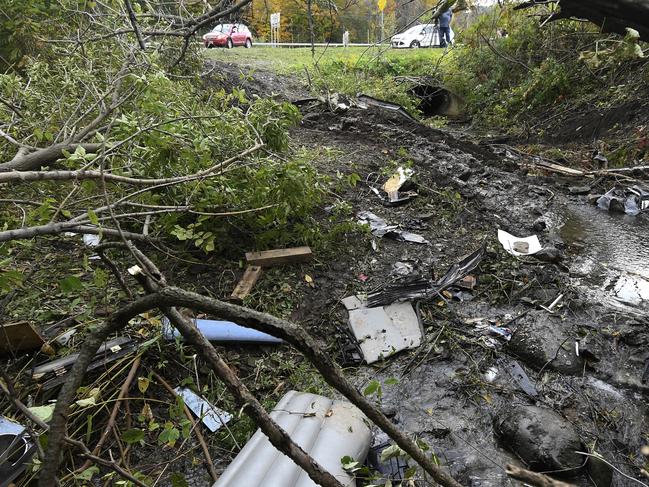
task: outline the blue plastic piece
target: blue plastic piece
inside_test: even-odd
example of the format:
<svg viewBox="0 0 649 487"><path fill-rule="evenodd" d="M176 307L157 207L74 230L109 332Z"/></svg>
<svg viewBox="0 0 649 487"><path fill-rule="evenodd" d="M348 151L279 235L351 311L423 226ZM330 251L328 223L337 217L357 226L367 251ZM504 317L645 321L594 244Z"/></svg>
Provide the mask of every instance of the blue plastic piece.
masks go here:
<svg viewBox="0 0 649 487"><path fill-rule="evenodd" d="M199 330L209 341L220 342L259 343L271 343L276 344L283 343L283 340L259 331L239 325L233 322L203 319L196 319L194 322ZM181 335L166 319L163 325L163 333L166 339L171 339Z"/></svg>

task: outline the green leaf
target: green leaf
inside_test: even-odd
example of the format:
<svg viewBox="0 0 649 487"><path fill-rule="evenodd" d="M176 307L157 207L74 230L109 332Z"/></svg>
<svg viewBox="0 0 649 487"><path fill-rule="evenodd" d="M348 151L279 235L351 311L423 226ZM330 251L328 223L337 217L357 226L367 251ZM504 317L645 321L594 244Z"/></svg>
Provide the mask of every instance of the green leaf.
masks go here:
<svg viewBox="0 0 649 487"><path fill-rule="evenodd" d="M368 385L363 392L364 395L367 396L373 395L379 391L381 387L380 383L376 380L372 380Z"/></svg>
<svg viewBox="0 0 649 487"><path fill-rule="evenodd" d="M53 414L54 408L54 403L49 405L41 406L37 406L29 408L30 412L43 421L43 422L48 423L51 419Z"/></svg>
<svg viewBox="0 0 649 487"><path fill-rule="evenodd" d="M178 473L175 473L171 474L170 479L172 487L188 487L188 483L184 476L182 474Z"/></svg>
<svg viewBox="0 0 649 487"><path fill-rule="evenodd" d="M91 209L90 208L87 212L89 221L94 225L99 225L99 220L95 212Z"/></svg>
<svg viewBox="0 0 649 487"><path fill-rule="evenodd" d="M180 436L180 432L177 428L176 429L170 421L165 424L165 428L158 437L158 445L167 445L173 447Z"/></svg>
<svg viewBox="0 0 649 487"><path fill-rule="evenodd" d="M145 432L140 429L134 428L128 430L123 433L121 438L125 443L130 444L141 442L144 440Z"/></svg>
<svg viewBox="0 0 649 487"><path fill-rule="evenodd" d="M70 293L82 290L84 288L83 284L79 278L75 276L69 276L60 281L59 284L60 290L64 293Z"/></svg>
<svg viewBox="0 0 649 487"><path fill-rule="evenodd" d="M73 476L77 480L90 481L94 475L99 473L100 471L98 467L96 466L92 466Z"/></svg>
<svg viewBox="0 0 649 487"><path fill-rule="evenodd" d="M395 444L387 448L382 451L380 457L381 462L386 462L390 459L399 457L406 456L405 452L397 445Z"/></svg>
<svg viewBox="0 0 649 487"><path fill-rule="evenodd" d="M385 385L395 385L399 383L399 381L398 379L394 377L389 377L391 378L387 378L384 382Z"/></svg>

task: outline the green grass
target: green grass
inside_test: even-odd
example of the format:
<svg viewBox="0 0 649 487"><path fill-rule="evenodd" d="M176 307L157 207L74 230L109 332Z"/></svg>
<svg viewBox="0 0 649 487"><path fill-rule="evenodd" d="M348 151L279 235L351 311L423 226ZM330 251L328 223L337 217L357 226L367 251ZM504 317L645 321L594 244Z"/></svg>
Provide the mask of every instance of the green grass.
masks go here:
<svg viewBox="0 0 649 487"><path fill-rule="evenodd" d="M333 63L341 62L349 66L357 63L365 65L381 60L394 61L415 66L428 65L434 65L445 51L441 49L391 49L386 46L381 47L354 47L342 48L338 47L316 48L314 57L310 48L285 48L255 47L251 49L236 48L232 49L212 49L204 51L207 58L254 68L271 70L281 74L302 73L305 67L312 69L315 59L322 68Z"/></svg>

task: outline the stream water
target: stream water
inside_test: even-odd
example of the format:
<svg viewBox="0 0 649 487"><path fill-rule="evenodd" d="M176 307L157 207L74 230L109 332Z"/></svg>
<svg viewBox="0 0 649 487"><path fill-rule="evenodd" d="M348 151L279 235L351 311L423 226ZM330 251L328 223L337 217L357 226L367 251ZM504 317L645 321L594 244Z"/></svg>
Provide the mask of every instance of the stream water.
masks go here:
<svg viewBox="0 0 649 487"><path fill-rule="evenodd" d="M570 272L577 284L583 287L586 295L597 302L636 313L649 313L649 217L645 215L632 216L607 212L588 205L569 204L558 222L559 234L567 246L571 257Z"/></svg>

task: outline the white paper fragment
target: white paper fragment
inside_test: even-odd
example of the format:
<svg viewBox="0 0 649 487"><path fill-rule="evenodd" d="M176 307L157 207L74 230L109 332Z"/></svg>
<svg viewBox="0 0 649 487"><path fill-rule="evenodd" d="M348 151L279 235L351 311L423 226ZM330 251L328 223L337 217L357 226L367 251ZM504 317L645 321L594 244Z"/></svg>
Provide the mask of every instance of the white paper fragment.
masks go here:
<svg viewBox="0 0 649 487"><path fill-rule="evenodd" d="M213 434L232 419L232 415L212 405L206 400L194 393L191 389L184 387L178 387L173 390L182 397L187 406L203 423Z"/></svg>
<svg viewBox="0 0 649 487"><path fill-rule="evenodd" d="M85 245L89 247L94 247L100 244L100 237L99 235L91 234L83 234L83 240Z"/></svg>
<svg viewBox="0 0 649 487"><path fill-rule="evenodd" d="M542 247L537 236L535 235L523 238L516 237L502 230L498 230L498 239L506 251L512 255L517 256L528 255L532 255L542 250ZM524 246L527 251L520 251Z"/></svg>

